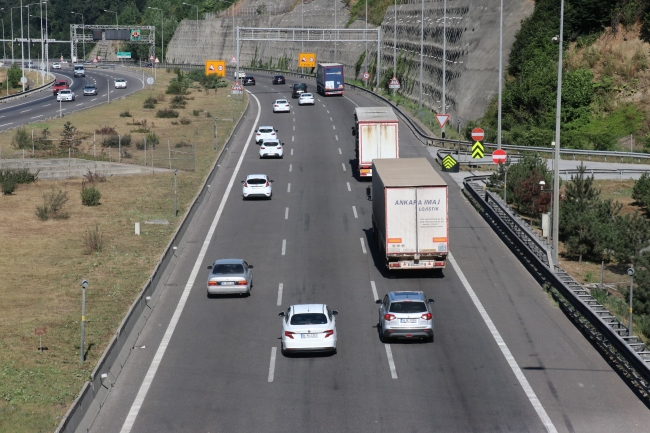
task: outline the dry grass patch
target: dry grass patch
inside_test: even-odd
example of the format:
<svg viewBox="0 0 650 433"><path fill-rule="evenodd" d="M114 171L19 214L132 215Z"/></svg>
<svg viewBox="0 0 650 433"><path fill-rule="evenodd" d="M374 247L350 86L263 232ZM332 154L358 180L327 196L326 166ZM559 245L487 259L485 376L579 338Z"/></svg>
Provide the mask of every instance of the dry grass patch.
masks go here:
<svg viewBox="0 0 650 433"><path fill-rule="evenodd" d="M94 184L102 194L100 206L82 206L80 194L84 178L55 181L40 181L18 187L13 196L0 196L0 303L2 310L0 317L0 431L23 432L52 431L91 372L131 303L144 284L181 219L173 216L173 175L165 174L112 177ZM180 215L187 209L217 156L214 147L213 129L214 119L198 117L188 126L175 126L157 118L152 130L172 143L189 142L194 144L196 155L196 171L178 171L178 199ZM72 114L50 122L29 126L35 128L48 128L57 134L68 120L82 131L89 133L107 124L128 132L130 118L120 118L118 114L126 110L153 123L154 114L141 111L144 99L162 92L172 75L159 71L157 84L152 91L147 90L98 108ZM189 100L183 114L202 109L220 118L232 117L227 91L205 93L192 89L193 100ZM40 221L35 214L36 206L42 203L44 194L52 189L68 191L69 200L64 209L69 215L69 219ZM79 364L80 307L81 295L80 282L83 277L89 281L86 310L86 342L87 360L83 366ZM134 236L134 223L154 219L167 219L170 225L142 225L141 236ZM235 122L219 122L219 142L222 146ZM88 236L94 232L101 237L103 244L100 251L91 251ZM38 352L38 337L33 334L36 327L47 327L42 343L47 350ZM0 134L4 156L13 133ZM245 105L232 105L240 114ZM128 162L138 163L136 158L125 158Z"/></svg>

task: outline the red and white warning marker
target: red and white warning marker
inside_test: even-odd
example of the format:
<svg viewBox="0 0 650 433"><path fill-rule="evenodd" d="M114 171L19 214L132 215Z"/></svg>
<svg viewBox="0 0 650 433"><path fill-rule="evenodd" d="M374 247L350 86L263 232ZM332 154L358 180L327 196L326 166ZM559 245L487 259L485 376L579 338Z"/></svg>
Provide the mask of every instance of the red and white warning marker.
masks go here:
<svg viewBox="0 0 650 433"><path fill-rule="evenodd" d="M436 114L435 116L437 121L439 124L441 129L443 128L448 121L450 117L450 115L448 114Z"/></svg>

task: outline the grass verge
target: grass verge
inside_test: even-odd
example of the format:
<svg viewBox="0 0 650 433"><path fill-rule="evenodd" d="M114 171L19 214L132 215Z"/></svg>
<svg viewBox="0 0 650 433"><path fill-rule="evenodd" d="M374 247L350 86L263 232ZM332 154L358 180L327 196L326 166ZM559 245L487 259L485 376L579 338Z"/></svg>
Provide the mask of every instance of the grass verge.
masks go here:
<svg viewBox="0 0 650 433"><path fill-rule="evenodd" d="M0 197L0 296L0 432L52 432L91 372L134 298L146 281L181 219L173 217L173 175L165 174L113 177L95 184L102 194L100 206L86 207L81 204L82 179L37 182L19 186L13 195ZM152 130L163 140L193 143L196 156L196 171L179 171L178 180L179 215L183 215L205 178L216 157L213 133L214 118L238 118L245 107L244 102L230 103L229 93L225 88L215 92L191 88L185 109L180 109L181 115L193 120L189 125L173 125L170 119L155 119L155 110L142 111L144 99L162 94L173 74L158 71L157 83L151 88L99 107L27 127L39 130L47 128L56 136L63 130L63 124L69 120L80 132L91 133L102 126L109 125L121 131L128 131L134 118L119 117L120 112L129 111L138 119L146 119ZM43 194L53 189L67 191L69 200L64 209L70 214L69 219L41 221L35 215L36 206L43 204ZM86 302L86 363L79 364L81 291L80 282L83 277L89 281ZM97 227L102 235L105 244L101 251L87 254L84 236ZM221 147L234 126L234 122L219 121L218 138ZM170 225L142 225L142 236L134 236L134 223L166 218ZM0 134L1 153L12 151L11 140L15 130ZM46 327L41 353L35 329ZM79 155L92 158L91 148L81 146ZM171 98L166 94L166 101L159 101L158 106L167 107ZM138 159L125 157L127 162L138 163ZM193 110L199 110L202 115L193 117Z"/></svg>

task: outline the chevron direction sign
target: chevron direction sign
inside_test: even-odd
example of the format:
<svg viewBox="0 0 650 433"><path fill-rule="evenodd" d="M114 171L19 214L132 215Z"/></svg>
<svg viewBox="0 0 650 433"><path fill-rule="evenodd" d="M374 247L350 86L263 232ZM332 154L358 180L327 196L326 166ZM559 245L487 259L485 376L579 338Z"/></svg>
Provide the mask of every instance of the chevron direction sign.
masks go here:
<svg viewBox="0 0 650 433"><path fill-rule="evenodd" d="M442 171L445 172L452 172L456 173L459 172L459 168L460 168L458 163L451 155L447 155L443 158L442 163Z"/></svg>
<svg viewBox="0 0 650 433"><path fill-rule="evenodd" d="M472 149L472 158L476 159L480 159L484 157L484 147L481 141L477 141L473 144Z"/></svg>

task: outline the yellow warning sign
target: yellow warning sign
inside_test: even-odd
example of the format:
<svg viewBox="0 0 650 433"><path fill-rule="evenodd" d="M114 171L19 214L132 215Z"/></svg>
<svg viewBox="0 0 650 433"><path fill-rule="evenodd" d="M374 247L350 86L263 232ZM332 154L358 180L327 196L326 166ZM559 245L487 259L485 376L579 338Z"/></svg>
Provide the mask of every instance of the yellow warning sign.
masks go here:
<svg viewBox="0 0 650 433"><path fill-rule="evenodd" d="M206 60L205 65L205 74L207 75L216 74L214 75L225 77L226 75L226 60Z"/></svg>
<svg viewBox="0 0 650 433"><path fill-rule="evenodd" d="M452 157L452 156L448 154L443 158L442 163L442 171L445 172L459 172L459 166L457 160Z"/></svg>
<svg viewBox="0 0 650 433"><path fill-rule="evenodd" d="M484 157L484 147L481 141L477 141L473 144L472 149L472 158L476 159L480 159Z"/></svg>
<svg viewBox="0 0 650 433"><path fill-rule="evenodd" d="M312 67L312 68L316 67L316 54L314 53L299 53L298 66L299 67Z"/></svg>

